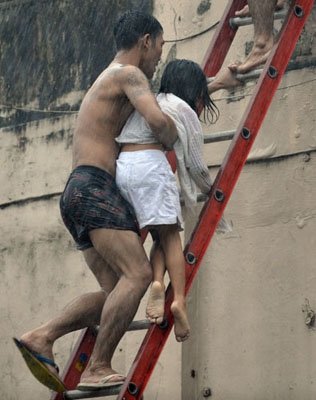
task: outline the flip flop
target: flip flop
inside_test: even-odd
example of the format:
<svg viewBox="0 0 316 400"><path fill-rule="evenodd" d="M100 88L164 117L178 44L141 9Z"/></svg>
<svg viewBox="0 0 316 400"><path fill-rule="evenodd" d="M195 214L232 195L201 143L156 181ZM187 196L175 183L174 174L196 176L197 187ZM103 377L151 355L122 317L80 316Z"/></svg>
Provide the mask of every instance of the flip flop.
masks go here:
<svg viewBox="0 0 316 400"><path fill-rule="evenodd" d="M83 391L89 391L98 390L114 386L122 385L126 379L124 375L118 374L110 374L100 379L99 382L95 383L87 383L81 382L77 385L77 389ZM118 378L114 381L113 378Z"/></svg>
<svg viewBox="0 0 316 400"><path fill-rule="evenodd" d="M50 389L56 392L61 393L66 391L66 388L63 382L59 379L57 375L50 371L45 364L52 366L56 369L57 374L59 372L58 367L52 359L47 358L36 352L31 350L23 341L13 338L15 344L21 353L28 367L35 378L44 385Z"/></svg>

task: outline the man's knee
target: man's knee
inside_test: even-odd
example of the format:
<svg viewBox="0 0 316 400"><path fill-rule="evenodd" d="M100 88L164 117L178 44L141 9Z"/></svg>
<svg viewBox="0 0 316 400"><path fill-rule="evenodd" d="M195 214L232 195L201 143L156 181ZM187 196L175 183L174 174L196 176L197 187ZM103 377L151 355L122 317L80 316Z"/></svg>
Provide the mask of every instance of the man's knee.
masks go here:
<svg viewBox="0 0 316 400"><path fill-rule="evenodd" d="M145 261L144 261L140 268L138 270L135 277L136 279L142 287L147 288L151 282L153 278L153 274L151 266L148 260L147 260Z"/></svg>
<svg viewBox="0 0 316 400"><path fill-rule="evenodd" d="M140 290L143 292L145 292L152 281L153 277L153 274L151 266L148 260L138 264L134 269L130 269L125 276L135 289Z"/></svg>
<svg viewBox="0 0 316 400"><path fill-rule="evenodd" d="M146 285L147 288L148 286L152 281L153 279L153 271L151 266L149 262L146 264L148 264L148 268L146 268L145 276L144 278Z"/></svg>

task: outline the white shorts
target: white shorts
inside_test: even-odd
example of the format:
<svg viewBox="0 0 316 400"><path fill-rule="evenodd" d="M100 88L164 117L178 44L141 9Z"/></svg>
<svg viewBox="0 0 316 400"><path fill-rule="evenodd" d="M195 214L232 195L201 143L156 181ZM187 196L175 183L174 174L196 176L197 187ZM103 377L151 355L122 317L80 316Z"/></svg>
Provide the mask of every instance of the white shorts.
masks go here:
<svg viewBox="0 0 316 400"><path fill-rule="evenodd" d="M159 150L145 150L141 151L125 152L120 153L117 163L116 176L116 181L122 195L134 208L140 228L156 225L163 225L178 224L180 229L182 229L182 218L179 192L175 175L174 175L164 153Z"/></svg>

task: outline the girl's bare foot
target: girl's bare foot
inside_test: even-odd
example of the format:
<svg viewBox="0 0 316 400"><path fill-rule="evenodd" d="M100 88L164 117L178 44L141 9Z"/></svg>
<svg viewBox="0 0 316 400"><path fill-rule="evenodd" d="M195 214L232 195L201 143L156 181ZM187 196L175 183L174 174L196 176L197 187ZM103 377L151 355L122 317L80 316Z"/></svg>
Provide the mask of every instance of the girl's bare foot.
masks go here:
<svg viewBox="0 0 316 400"><path fill-rule="evenodd" d="M185 303L184 301L178 301L174 300L171 306L171 311L173 315L174 319L174 330L176 339L178 342L182 342L188 339L190 334L190 328L187 316L186 308Z"/></svg>
<svg viewBox="0 0 316 400"><path fill-rule="evenodd" d="M164 286L158 281L154 281L151 287L147 306L146 311L146 316L151 323L161 324L163 321L164 314L165 298L165 290Z"/></svg>

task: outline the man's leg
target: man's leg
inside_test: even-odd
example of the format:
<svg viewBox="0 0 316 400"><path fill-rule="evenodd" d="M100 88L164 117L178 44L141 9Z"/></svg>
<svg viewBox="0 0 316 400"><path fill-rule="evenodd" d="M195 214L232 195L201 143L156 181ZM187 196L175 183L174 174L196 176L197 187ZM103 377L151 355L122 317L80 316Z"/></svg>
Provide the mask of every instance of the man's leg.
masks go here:
<svg viewBox="0 0 316 400"><path fill-rule="evenodd" d="M39 353L44 356L53 360L53 344L58 338L68 333L91 326L95 326L99 324L102 310L106 298L116 284L118 278L92 247L84 251L84 256L87 263L90 268L95 275L99 283L102 290L95 292L85 294L80 296L67 305L59 315L41 326L22 335L21 340L32 350ZM56 373L55 369L47 365L48 368L54 373Z"/></svg>
<svg viewBox="0 0 316 400"><path fill-rule="evenodd" d="M111 266L119 277L118 282L105 301L101 316L99 330L94 349L87 367L83 373L81 379L81 385L87 384L96 383L108 375L117 373L112 368L111 362L113 354L118 344L131 322L138 308L140 301L152 279L152 273L151 268L139 236L135 232L129 231L105 229L97 229L90 232L90 237L95 249Z"/></svg>
<svg viewBox="0 0 316 400"><path fill-rule="evenodd" d="M274 44L273 30L274 20L273 16L277 0L248 0L250 14L252 15L254 27L254 45L249 55L244 62L240 64L236 63L229 65L229 67L233 72L242 73L246 73L260 65L262 65L267 59Z"/></svg>
<svg viewBox="0 0 316 400"><path fill-rule="evenodd" d="M247 17L251 15L249 9L249 7L250 6L246 5L240 10L236 11L235 15L238 17ZM277 11L283 9L284 5L286 1L287 0L277 0L276 8L275 8Z"/></svg>

